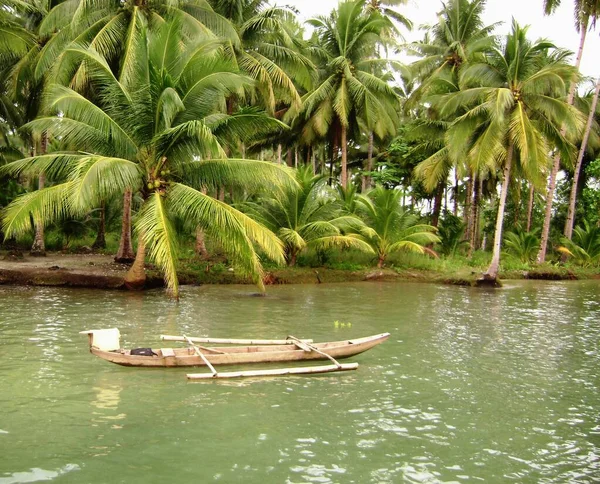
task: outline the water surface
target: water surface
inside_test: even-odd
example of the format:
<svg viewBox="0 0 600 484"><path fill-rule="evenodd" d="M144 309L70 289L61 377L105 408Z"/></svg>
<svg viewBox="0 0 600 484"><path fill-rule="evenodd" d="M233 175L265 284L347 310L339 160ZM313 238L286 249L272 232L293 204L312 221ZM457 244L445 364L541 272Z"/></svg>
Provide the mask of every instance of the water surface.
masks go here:
<svg viewBox="0 0 600 484"><path fill-rule="evenodd" d="M374 283L269 287L268 298L251 297L252 288L241 286L185 287L179 304L167 300L162 291L138 293L64 289L0 287L0 484L43 481L83 483L179 482L315 482L319 483L466 482L597 482L600 478L600 408L599 379L600 301L597 282L548 283L523 281L495 290L403 283ZM393 335L385 344L351 359L360 363L358 371L334 374L188 383L185 369L140 369L119 367L91 356L80 330L119 326L124 346L161 346L157 338L160 333L221 337L284 337L289 334L321 340L345 339L388 331Z"/></svg>

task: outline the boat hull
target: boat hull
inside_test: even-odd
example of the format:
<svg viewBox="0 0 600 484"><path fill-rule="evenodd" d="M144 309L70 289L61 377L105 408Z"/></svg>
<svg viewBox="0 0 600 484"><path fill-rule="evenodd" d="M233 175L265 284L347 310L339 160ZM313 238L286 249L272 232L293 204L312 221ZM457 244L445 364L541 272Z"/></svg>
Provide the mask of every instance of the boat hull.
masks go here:
<svg viewBox="0 0 600 484"><path fill-rule="evenodd" d="M202 348L202 353L212 365L236 365L262 363L289 362L311 360L323 360L327 357L315 351L306 351L293 345L243 346ZM92 354L118 365L138 367L196 367L207 366L201 357L195 353L193 348L161 349L152 349L157 356L146 356L130 355L127 350L113 351L103 351L92 346L90 350ZM383 333L378 335L344 341L321 343L315 343L314 347L336 359L342 359L362 353L386 341L389 337L389 333Z"/></svg>

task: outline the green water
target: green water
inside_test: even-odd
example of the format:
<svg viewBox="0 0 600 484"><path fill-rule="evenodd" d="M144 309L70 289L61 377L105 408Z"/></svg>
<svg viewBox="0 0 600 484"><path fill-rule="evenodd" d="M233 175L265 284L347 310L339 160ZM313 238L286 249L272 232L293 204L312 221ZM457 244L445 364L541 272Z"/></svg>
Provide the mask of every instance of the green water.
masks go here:
<svg viewBox="0 0 600 484"><path fill-rule="evenodd" d="M185 288L179 305L167 300L161 291L137 293L58 289L0 287L0 484L49 480L78 483L199 482L295 483L464 482L597 482L600 478L600 381L600 296L596 282L541 283L519 282L494 291L435 285L389 283L271 287L267 298L250 297L251 288L238 286ZM162 333L222 337L283 337L289 334L321 340L345 339L388 331L393 335L386 343L350 360L361 364L355 373L187 383L184 369L163 370L123 368L91 356L80 330L119 326L124 346L160 346L156 337Z"/></svg>

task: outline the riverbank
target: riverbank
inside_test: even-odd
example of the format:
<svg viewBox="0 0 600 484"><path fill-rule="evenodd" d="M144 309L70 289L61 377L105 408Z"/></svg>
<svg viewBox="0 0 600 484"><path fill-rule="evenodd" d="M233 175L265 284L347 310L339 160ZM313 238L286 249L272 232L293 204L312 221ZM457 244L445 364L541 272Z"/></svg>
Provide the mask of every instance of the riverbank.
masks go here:
<svg viewBox="0 0 600 484"><path fill-rule="evenodd" d="M50 253L45 257L38 257L17 253L5 253L0 255L0 284L43 286L87 287L103 289L119 289L123 287L123 279L128 269L128 265L115 262L112 255L96 254L76 254ZM314 268L304 267L287 267L266 269L265 284L309 284L372 281L402 281L427 282L460 285L474 285L481 272L473 267L458 267L454 266L438 270L432 270L412 268L385 268L381 269L369 267L346 269L323 267ZM182 262L178 272L181 285L216 284L250 284L249 280L236 274L234 270L221 263L192 259ZM502 272L500 276L502 280L521 279L564 280L593 279L600 278L597 270L551 266L545 266L532 270L514 270ZM147 287L160 287L164 284L160 272L151 265L147 265L148 274Z"/></svg>

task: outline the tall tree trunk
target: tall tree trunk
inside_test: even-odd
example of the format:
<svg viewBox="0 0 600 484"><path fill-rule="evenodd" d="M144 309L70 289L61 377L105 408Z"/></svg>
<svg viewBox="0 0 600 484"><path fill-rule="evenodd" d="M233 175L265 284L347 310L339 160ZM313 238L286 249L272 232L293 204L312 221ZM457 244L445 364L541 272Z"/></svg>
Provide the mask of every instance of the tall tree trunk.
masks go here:
<svg viewBox="0 0 600 484"><path fill-rule="evenodd" d="M205 241L205 234L203 230L200 226L197 226L196 231L196 237L195 250L196 256L202 259L208 259L209 254L206 248Z"/></svg>
<svg viewBox="0 0 600 484"><path fill-rule="evenodd" d="M540 247L537 258L537 263L544 263L546 256L552 210L553 201L556 184L556 178L560 165L560 155L558 152L554 158L546 196L546 203L544 220L540 243ZM579 27L581 31L580 40L575 66L577 70L579 70L587 32L587 21ZM576 87L576 82L571 82L567 101L569 105L573 105L574 98ZM564 136L567 130L563 127L560 132Z"/></svg>
<svg viewBox="0 0 600 484"><path fill-rule="evenodd" d="M468 258L471 259L477 243L477 237L479 230L478 226L479 204L481 188L480 180L475 172L473 183L473 200L471 206L471 214L469 220L470 227L468 240L469 244L468 253Z"/></svg>
<svg viewBox="0 0 600 484"><path fill-rule="evenodd" d="M219 201L224 202L225 198L225 188L223 187L219 187L218 190L218 195L217 197Z"/></svg>
<svg viewBox="0 0 600 484"><path fill-rule="evenodd" d="M311 154L311 159L313 175L316 175L317 173L317 165L316 160L315 149L313 148L310 150Z"/></svg>
<svg viewBox="0 0 600 484"><path fill-rule="evenodd" d="M293 154L291 146L290 148L288 148L286 155L286 162L289 167L293 167Z"/></svg>
<svg viewBox="0 0 600 484"><path fill-rule="evenodd" d="M115 262L128 263L134 261L135 257L133 250L131 238L131 216L132 194L132 189L127 189L124 194L123 199L123 206L122 227L119 248L115 258Z"/></svg>
<svg viewBox="0 0 600 484"><path fill-rule="evenodd" d="M333 182L333 174L335 163L337 160L338 147L337 144L337 137L334 136L334 140L331 145L331 160L329 174L329 185L332 186Z"/></svg>
<svg viewBox="0 0 600 484"><path fill-rule="evenodd" d="M30 255L35 256L46 256L44 236L44 226L42 221L35 221L35 231L34 240L30 251ZM48 140L46 131L41 134L40 151L43 156L47 153L47 146ZM42 190L44 188L46 179L44 173L40 173L38 179L38 190Z"/></svg>
<svg viewBox="0 0 600 484"><path fill-rule="evenodd" d="M93 249L106 249L106 240L105 236L106 230L105 202L103 200L99 209L99 224L97 236L92 246Z"/></svg>
<svg viewBox="0 0 600 484"><path fill-rule="evenodd" d="M572 236L575 216L575 207L577 196L578 184L581 168L593 122L600 92L600 76L597 81L597 82L591 107L586 126L579 152L578 157L574 171L573 180L570 195L570 201L564 232L565 237L571 240Z"/></svg>
<svg viewBox="0 0 600 484"><path fill-rule="evenodd" d="M535 193L535 188L534 186L531 182L530 184L528 202L527 218L526 223L526 232L530 232L531 230L534 201Z"/></svg>
<svg viewBox="0 0 600 484"><path fill-rule="evenodd" d="M507 194L510 183L510 177L513 154L513 145L512 143L508 146L506 163L503 174L503 180L498 208L495 230L492 260L487 270L483 275L483 279L486 281L496 281L498 277L500 259L502 236L502 232L504 217Z"/></svg>
<svg viewBox="0 0 600 484"><path fill-rule="evenodd" d="M43 221L37 220L35 223L35 234L33 243L30 251L30 255L38 257L46 256L44 236L44 228ZM43 190L45 183L45 176L42 172L38 178L38 190Z"/></svg>
<svg viewBox="0 0 600 484"><path fill-rule="evenodd" d="M472 203L474 188L474 177L472 173L470 173L467 184L467 190L465 199L464 210L464 214L463 214L465 226L467 227L466 239L470 241L473 227L472 220Z"/></svg>
<svg viewBox="0 0 600 484"><path fill-rule="evenodd" d="M445 182L440 182L437 187L435 194L434 201L431 225L437 228L439 224L439 220L442 206L442 200L445 186Z"/></svg>
<svg viewBox="0 0 600 484"><path fill-rule="evenodd" d="M340 140L342 152L341 167L341 183L342 187L347 188L347 127L342 124L341 127L341 142Z"/></svg>
<svg viewBox="0 0 600 484"><path fill-rule="evenodd" d="M298 168L298 148L297 145L294 149L294 168Z"/></svg>
<svg viewBox="0 0 600 484"><path fill-rule="evenodd" d="M280 166L282 163L282 145L280 142L277 146L277 161Z"/></svg>
<svg viewBox="0 0 600 484"><path fill-rule="evenodd" d="M373 160L374 140L374 136L372 131L370 131L368 137L367 163L366 171L370 174L366 175L363 175L362 180L362 192L365 193L368 189L372 187L372 181L371 183L372 178L370 173L373 171Z"/></svg>
<svg viewBox="0 0 600 484"><path fill-rule="evenodd" d="M458 171L459 170L455 169L455 177L454 192L454 196L453 215L456 217L458 214L458 198L459 182Z"/></svg>
<svg viewBox="0 0 600 484"><path fill-rule="evenodd" d="M143 238L143 233L138 234L138 245L134 263L127 272L124 279L125 286L129 289L134 290L142 289L144 287L146 279L145 266L145 244Z"/></svg>

